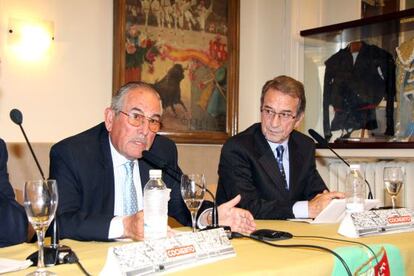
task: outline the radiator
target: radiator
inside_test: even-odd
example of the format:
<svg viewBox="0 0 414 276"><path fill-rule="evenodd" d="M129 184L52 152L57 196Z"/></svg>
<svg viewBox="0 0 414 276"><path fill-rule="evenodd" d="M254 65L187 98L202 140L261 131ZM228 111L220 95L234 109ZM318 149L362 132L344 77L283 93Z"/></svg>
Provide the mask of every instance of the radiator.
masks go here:
<svg viewBox="0 0 414 276"><path fill-rule="evenodd" d="M405 180L397 199L397 205L400 206L414 209L414 162L401 162L380 161L376 162L356 162L352 164L360 164L362 173L370 184L374 198L379 199L382 205L380 206L391 206L391 197L386 193L383 182L383 168L389 166L398 166L402 167L405 173ZM334 161L328 165L328 171L329 175L327 180L327 184L330 190L334 190L344 192L346 177L349 169L346 165L339 161ZM366 189L367 195L368 193L368 189Z"/></svg>

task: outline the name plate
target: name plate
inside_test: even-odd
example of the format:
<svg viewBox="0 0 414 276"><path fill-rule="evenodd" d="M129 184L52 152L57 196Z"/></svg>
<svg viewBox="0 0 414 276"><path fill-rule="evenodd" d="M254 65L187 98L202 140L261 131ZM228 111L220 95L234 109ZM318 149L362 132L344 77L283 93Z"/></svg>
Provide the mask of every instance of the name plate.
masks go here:
<svg viewBox="0 0 414 276"><path fill-rule="evenodd" d="M100 275L143 275L181 269L201 264L213 262L218 260L235 256L235 252L226 234L222 228L193 233L191 232L185 232L178 234L173 237L142 241L109 248L106 263Z"/></svg>
<svg viewBox="0 0 414 276"><path fill-rule="evenodd" d="M397 209L385 209L365 211L364 212L347 214L347 215L343 220L339 228L338 233L348 237L356 237L374 235L390 233L401 232L414 231L414 211L407 208L399 208Z"/></svg>

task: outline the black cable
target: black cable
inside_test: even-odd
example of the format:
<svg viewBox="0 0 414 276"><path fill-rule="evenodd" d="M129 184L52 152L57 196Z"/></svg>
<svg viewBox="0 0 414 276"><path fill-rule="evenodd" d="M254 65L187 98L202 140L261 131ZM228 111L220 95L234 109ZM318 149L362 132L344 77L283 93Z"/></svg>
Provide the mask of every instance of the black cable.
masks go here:
<svg viewBox="0 0 414 276"><path fill-rule="evenodd" d="M373 255L378 265L379 261L375 253L372 248L365 244L361 242L345 240L343 239L339 239L326 237L320 236L299 236L293 235L293 237L300 238L314 238L330 240L336 241L349 243L358 244L362 246L367 248Z"/></svg>
<svg viewBox="0 0 414 276"><path fill-rule="evenodd" d="M328 252L334 255L342 264L346 271L349 276L352 276L352 273L349 267L341 256L332 250L328 248L314 245L293 244L288 245L276 244L263 240L254 238L250 236L244 235L240 233L234 232L232 232L232 237L235 238L242 237L251 239L274 247L285 248L310 248L317 249Z"/></svg>
<svg viewBox="0 0 414 276"><path fill-rule="evenodd" d="M75 253L76 252L72 251L66 255L63 260L64 260L64 263L68 263L71 264L76 263L84 274L84 275L89 276L91 276L82 265L79 260L79 259Z"/></svg>
<svg viewBox="0 0 414 276"><path fill-rule="evenodd" d="M79 267L86 276L91 276L91 273L90 275L82 265L79 260L78 262L76 262Z"/></svg>

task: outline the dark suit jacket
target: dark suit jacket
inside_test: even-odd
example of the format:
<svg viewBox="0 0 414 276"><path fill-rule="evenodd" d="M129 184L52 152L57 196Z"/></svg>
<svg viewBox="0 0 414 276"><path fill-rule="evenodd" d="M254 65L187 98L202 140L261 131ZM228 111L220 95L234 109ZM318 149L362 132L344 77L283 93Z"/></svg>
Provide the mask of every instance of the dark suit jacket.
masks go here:
<svg viewBox="0 0 414 276"><path fill-rule="evenodd" d="M113 164L110 150L109 137L105 125L102 123L84 132L66 139L56 144L51 148L50 157L50 177L57 180L59 196L59 202L57 212L57 216L59 223L60 237L81 240L108 240L108 234L110 222L114 216L114 179ZM163 180L171 190L170 199L168 207L169 216L173 217L184 225L191 225L190 214L181 196L179 183L168 175L163 173ZM177 150L174 142L165 137L157 135L150 151L161 158L171 166L180 171L177 162ZM155 168L144 160L139 159L139 164L142 188L149 179L149 169Z"/></svg>
<svg viewBox="0 0 414 276"><path fill-rule="evenodd" d="M25 211L23 207L15 201L15 196L11 184L10 185L7 169L7 164L8 156L7 149L3 140L0 138L0 247L12 245L24 242L27 237L27 219Z"/></svg>
<svg viewBox="0 0 414 276"><path fill-rule="evenodd" d="M260 123L257 123L227 141L222 148L218 172L219 178L217 193L217 200L219 204L224 202L241 193L241 200L238 207L248 209L256 219L284 219L294 217L292 207L295 202L303 200L309 200L327 188L316 169L315 158L315 146L312 139L296 131L292 132L288 141L290 166L290 188L288 192L285 188L284 181L278 168L276 158L262 132Z"/></svg>

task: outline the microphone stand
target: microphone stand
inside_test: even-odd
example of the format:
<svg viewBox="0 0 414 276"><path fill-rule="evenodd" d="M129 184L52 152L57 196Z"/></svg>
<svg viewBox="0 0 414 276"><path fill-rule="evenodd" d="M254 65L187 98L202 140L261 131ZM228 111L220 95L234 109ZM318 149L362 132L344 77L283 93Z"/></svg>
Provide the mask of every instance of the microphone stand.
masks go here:
<svg viewBox="0 0 414 276"><path fill-rule="evenodd" d="M58 264L64 263L63 257L70 253L72 253L71 249L67 246L59 244L58 226L57 219L56 215L53 223L53 227L51 239L51 246L44 246L44 262L46 266L50 266ZM20 110L16 109L12 109L10 112L10 117L13 122L19 126L21 130L33 158L35 162L43 180L46 180L43 171L30 143L22 125L23 120L23 116ZM26 258L31 260L34 266L38 265L37 264L38 258L38 250L30 255Z"/></svg>
<svg viewBox="0 0 414 276"><path fill-rule="evenodd" d="M210 195L213 201L212 214L212 223L204 228L205 229L201 229L201 231L210 230L212 229L223 228L228 238L231 239L233 238L231 228L230 226L219 225L218 210L218 206L217 206L215 198L212 192L206 188L206 192Z"/></svg>
<svg viewBox="0 0 414 276"><path fill-rule="evenodd" d="M30 143L24 130L21 123L19 124L18 124L23 134L30 151L32 155L40 173L43 180L47 180L46 179L37 158L32 148L31 143Z"/></svg>
<svg viewBox="0 0 414 276"><path fill-rule="evenodd" d="M328 142L318 133L314 130L313 129L309 129L308 132L321 146L326 148L330 150L333 153L344 163L349 167L350 167L350 164L339 155L333 148L329 146ZM369 182L367 181L365 177L364 176L364 180L367 185L369 191L368 194L368 199L373 199L373 196Z"/></svg>

